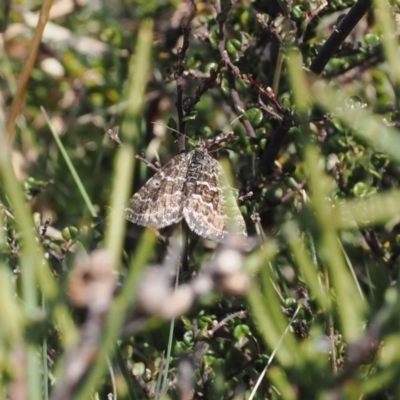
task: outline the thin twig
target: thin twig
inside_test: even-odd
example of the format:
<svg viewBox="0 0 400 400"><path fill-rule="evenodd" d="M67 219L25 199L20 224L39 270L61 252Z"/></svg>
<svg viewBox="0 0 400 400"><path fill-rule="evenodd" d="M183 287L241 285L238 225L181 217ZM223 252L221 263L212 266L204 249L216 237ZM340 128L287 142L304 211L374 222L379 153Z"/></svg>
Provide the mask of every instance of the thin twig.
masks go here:
<svg viewBox="0 0 400 400"><path fill-rule="evenodd" d="M247 193L242 196L241 196L238 198L239 202L243 202L247 200L252 198L254 194L252 191L251 191Z"/></svg>
<svg viewBox="0 0 400 400"><path fill-rule="evenodd" d="M267 98L268 100L273 106L276 112L277 112L281 115L289 113L288 112L277 99L274 91L269 87L264 88L257 82L254 79L251 75L248 75L247 78L251 84L257 91L260 95L261 96Z"/></svg>
<svg viewBox="0 0 400 400"><path fill-rule="evenodd" d="M207 335L210 339L214 334L214 333L222 327L226 325L227 322L237 317L242 318L247 315L247 311L243 310L240 310L240 311L233 313L229 315L223 319L217 324L209 331L208 330Z"/></svg>
<svg viewBox="0 0 400 400"><path fill-rule="evenodd" d="M43 226L40 231L40 239L43 241L46 235L47 231L48 228L51 222L51 218L47 218L45 221Z"/></svg>
<svg viewBox="0 0 400 400"><path fill-rule="evenodd" d="M110 129L112 128L108 129L107 129L106 133L110 139L111 140L115 143L119 145L121 145L122 144L118 134L118 131L115 129Z"/></svg>
<svg viewBox="0 0 400 400"><path fill-rule="evenodd" d="M233 64L229 57L228 53L225 48L225 22L228 14L233 4L227 6L230 7L226 10L222 10L220 0L215 1L215 8L218 14L217 19L219 23L219 37L218 48L223 62L228 68L228 83L229 83L231 99L236 107L240 112L244 112L246 108L245 103L241 100L235 85L235 78L240 77L240 71L238 67ZM257 137L253 127L247 119L240 117L240 121L244 127L249 137L250 138L254 139Z"/></svg>
<svg viewBox="0 0 400 400"><path fill-rule="evenodd" d="M304 23L304 29L302 34L298 41L299 45L302 45L304 40L305 35L307 31L307 29L312 20L326 7L328 6L328 1L324 1L314 10L311 11L306 19Z"/></svg>
<svg viewBox="0 0 400 400"><path fill-rule="evenodd" d="M207 142L207 144L206 145L208 150L212 149L213 147L217 147L218 149L222 143L227 142L234 137L234 133L235 132L231 131L221 136L217 136L211 140Z"/></svg>
<svg viewBox="0 0 400 400"><path fill-rule="evenodd" d="M233 74L228 72L228 80L230 91L231 98L236 107L239 111L243 113L245 111L246 107L244 103L240 98L238 91L236 89L235 80ZM246 131L249 137L255 139L257 136L252 125L251 125L250 121L242 117L239 118L239 119Z"/></svg>
<svg viewBox="0 0 400 400"><path fill-rule="evenodd" d="M300 192L305 187L307 183L307 179L304 179L297 187L296 189L289 189L285 195L281 198L281 203L284 203L291 199L291 198L295 196L295 194Z"/></svg>
<svg viewBox="0 0 400 400"><path fill-rule="evenodd" d="M20 112L24 100L24 96L26 89L36 58L38 50L46 24L49 18L50 11L54 0L44 0L39 16L37 26L30 47L30 52L27 59L22 73L20 77L17 90L11 106L6 128L8 143L12 143L15 131L15 121Z"/></svg>
<svg viewBox="0 0 400 400"><path fill-rule="evenodd" d="M156 166L144 157L143 157L140 155L136 155L135 158L142 162L148 167L156 172L160 171L161 168L160 168Z"/></svg>

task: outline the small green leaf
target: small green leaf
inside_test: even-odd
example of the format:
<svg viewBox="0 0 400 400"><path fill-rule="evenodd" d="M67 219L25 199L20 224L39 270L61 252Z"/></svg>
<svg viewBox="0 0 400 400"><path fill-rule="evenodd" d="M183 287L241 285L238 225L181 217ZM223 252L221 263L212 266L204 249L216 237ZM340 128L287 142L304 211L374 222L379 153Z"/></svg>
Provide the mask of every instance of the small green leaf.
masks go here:
<svg viewBox="0 0 400 400"><path fill-rule="evenodd" d="M293 18L296 19L301 19L303 15L303 11L301 6L299 5L297 5L293 8L292 12Z"/></svg>
<svg viewBox="0 0 400 400"><path fill-rule="evenodd" d="M266 129L265 127L261 127L261 128L256 129L256 134L258 138L265 138L266 134Z"/></svg>
<svg viewBox="0 0 400 400"><path fill-rule="evenodd" d="M198 112L196 111L192 111L191 113L185 116L184 115L183 121L187 122L188 121L195 120L198 114Z"/></svg>
<svg viewBox="0 0 400 400"><path fill-rule="evenodd" d="M230 39L227 43L226 48L228 52L229 53L231 54L236 52L240 50L241 50L241 43L239 40L235 39Z"/></svg>
<svg viewBox="0 0 400 400"><path fill-rule="evenodd" d="M186 345L191 346L193 343L193 335L191 331L186 331L183 337L183 341Z"/></svg>
<svg viewBox="0 0 400 400"><path fill-rule="evenodd" d="M67 227L63 229L61 233L64 240L67 241L71 240L71 235L68 227Z"/></svg>
<svg viewBox="0 0 400 400"><path fill-rule="evenodd" d="M233 335L236 339L241 339L245 337L250 333L250 329L247 325L243 324L239 324L241 325L238 325L234 328Z"/></svg>
<svg viewBox="0 0 400 400"><path fill-rule="evenodd" d="M221 86L220 86L222 91L225 96L229 96L230 90L230 88L228 80L226 78L222 78L221 82Z"/></svg>
<svg viewBox="0 0 400 400"><path fill-rule="evenodd" d="M257 108L251 108L247 110L246 109L244 116L252 125L256 127L257 126L260 124L263 118L263 114L261 110Z"/></svg>
<svg viewBox="0 0 400 400"><path fill-rule="evenodd" d="M368 46L372 46L377 45L380 43L380 39L378 35L374 33L367 33L364 37L364 41Z"/></svg>
<svg viewBox="0 0 400 400"><path fill-rule="evenodd" d="M366 197L376 193L377 191L376 187L373 187L363 182L357 182L354 186L352 190L353 193L355 197Z"/></svg>
<svg viewBox="0 0 400 400"><path fill-rule="evenodd" d="M259 144L261 149L264 150L266 148L268 141L266 138L263 138L261 139Z"/></svg>
<svg viewBox="0 0 400 400"><path fill-rule="evenodd" d="M209 35L209 40L212 47L212 48L216 49L218 47L219 35L217 29L215 28L216 29L212 29Z"/></svg>
<svg viewBox="0 0 400 400"><path fill-rule="evenodd" d="M214 71L218 68L218 64L214 62L210 62L212 63L208 63L205 67L205 69L204 69L206 73L210 73L213 69Z"/></svg>
<svg viewBox="0 0 400 400"><path fill-rule="evenodd" d="M140 376L144 374L145 370L145 364L141 362L139 362L134 364L133 365L131 371L133 376Z"/></svg>
<svg viewBox="0 0 400 400"><path fill-rule="evenodd" d="M69 226L65 228L64 228L61 233L64 240L67 241L75 239L79 234L79 230L75 227L73 226Z"/></svg>

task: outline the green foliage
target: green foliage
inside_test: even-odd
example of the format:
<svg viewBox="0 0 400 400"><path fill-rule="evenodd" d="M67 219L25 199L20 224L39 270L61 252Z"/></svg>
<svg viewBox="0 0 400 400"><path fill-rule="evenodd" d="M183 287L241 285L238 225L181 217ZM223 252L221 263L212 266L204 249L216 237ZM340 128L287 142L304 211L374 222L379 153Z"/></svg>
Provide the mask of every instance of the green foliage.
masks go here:
<svg viewBox="0 0 400 400"><path fill-rule="evenodd" d="M45 32L25 92L17 94L35 27L29 21L31 4L22 2L15 10L4 9L1 18L6 50L0 56L1 101L0 120L0 392L11 399L21 392L31 399L106 398L110 392L122 399L162 398L251 399L394 399L399 397L400 296L398 284L400 244L400 220L399 57L395 5L382 0L372 2L352 0L312 1L196 2L196 11L191 2L153 1L104 2L100 8L84 0L58 13ZM238 191L240 209L246 221L249 239L215 246L183 228L161 230L161 234L125 222L124 212L129 196L148 180L155 162L164 163L180 151L196 146L200 140L214 140L220 160ZM14 99L25 100L10 134L9 122ZM187 135L184 146L179 133Z"/></svg>

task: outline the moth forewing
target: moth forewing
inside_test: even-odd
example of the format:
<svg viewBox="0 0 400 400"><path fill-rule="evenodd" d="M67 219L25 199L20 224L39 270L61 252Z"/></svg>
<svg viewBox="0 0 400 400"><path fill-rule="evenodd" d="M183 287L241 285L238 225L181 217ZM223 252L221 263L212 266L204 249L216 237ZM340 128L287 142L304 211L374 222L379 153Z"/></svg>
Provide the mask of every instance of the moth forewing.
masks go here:
<svg viewBox="0 0 400 400"><path fill-rule="evenodd" d="M182 153L173 158L160 170L153 175L143 186L138 192L133 195L126 210L126 218L130 221L139 225L148 226L160 229L178 222L182 219L182 215L183 193L189 162L187 154Z"/></svg>

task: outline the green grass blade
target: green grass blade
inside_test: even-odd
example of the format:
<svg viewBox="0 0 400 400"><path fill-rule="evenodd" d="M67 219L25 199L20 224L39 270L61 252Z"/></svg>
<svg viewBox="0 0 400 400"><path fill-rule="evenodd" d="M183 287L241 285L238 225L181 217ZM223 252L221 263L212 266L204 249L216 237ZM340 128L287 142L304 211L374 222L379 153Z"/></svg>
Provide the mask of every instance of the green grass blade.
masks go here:
<svg viewBox="0 0 400 400"><path fill-rule="evenodd" d="M100 379L107 369L107 357L111 357L111 353L115 348L127 311L134 301L137 287L140 277L152 254L152 250L156 241L156 237L151 230L146 230L142 237L137 251L132 259L129 273L123 287L121 294L114 299L113 304L109 312L104 329L104 335L97 354L96 362L75 397L76 400L83 400L89 398L91 391L99 384Z"/></svg>
<svg viewBox="0 0 400 400"><path fill-rule="evenodd" d="M112 212L110 216L105 235L105 246L118 258L121 250L126 221L124 212L131 189L132 179L134 173L135 153L134 145L138 143L140 135L139 127L144 104L145 90L148 79L148 72L150 69L150 59L153 42L152 21L147 20L143 22L138 35L138 40L134 56L132 56L130 63L130 73L128 81L127 94L127 106L125 112L125 117L121 129L121 138L124 143L119 149L116 159L110 204Z"/></svg>
<svg viewBox="0 0 400 400"><path fill-rule="evenodd" d="M328 269L335 295L336 295L337 309L343 333L347 340L352 340L359 336L362 330L364 318L365 303L359 293L345 262L342 251L339 245L333 223L334 215L331 211L332 207L327 201L329 184L328 179L318 167L319 163L319 155L314 148L309 147L306 153L306 162L308 173L310 177L310 185L312 190L311 203L317 219L321 228L321 236L318 243L318 255L324 265Z"/></svg>
<svg viewBox="0 0 400 400"><path fill-rule="evenodd" d="M50 130L57 145L68 167L70 172L87 207L90 213L93 218L97 217L97 214L90 199L82 182L68 154L53 126L52 125L47 113L43 107L40 108L45 118Z"/></svg>

